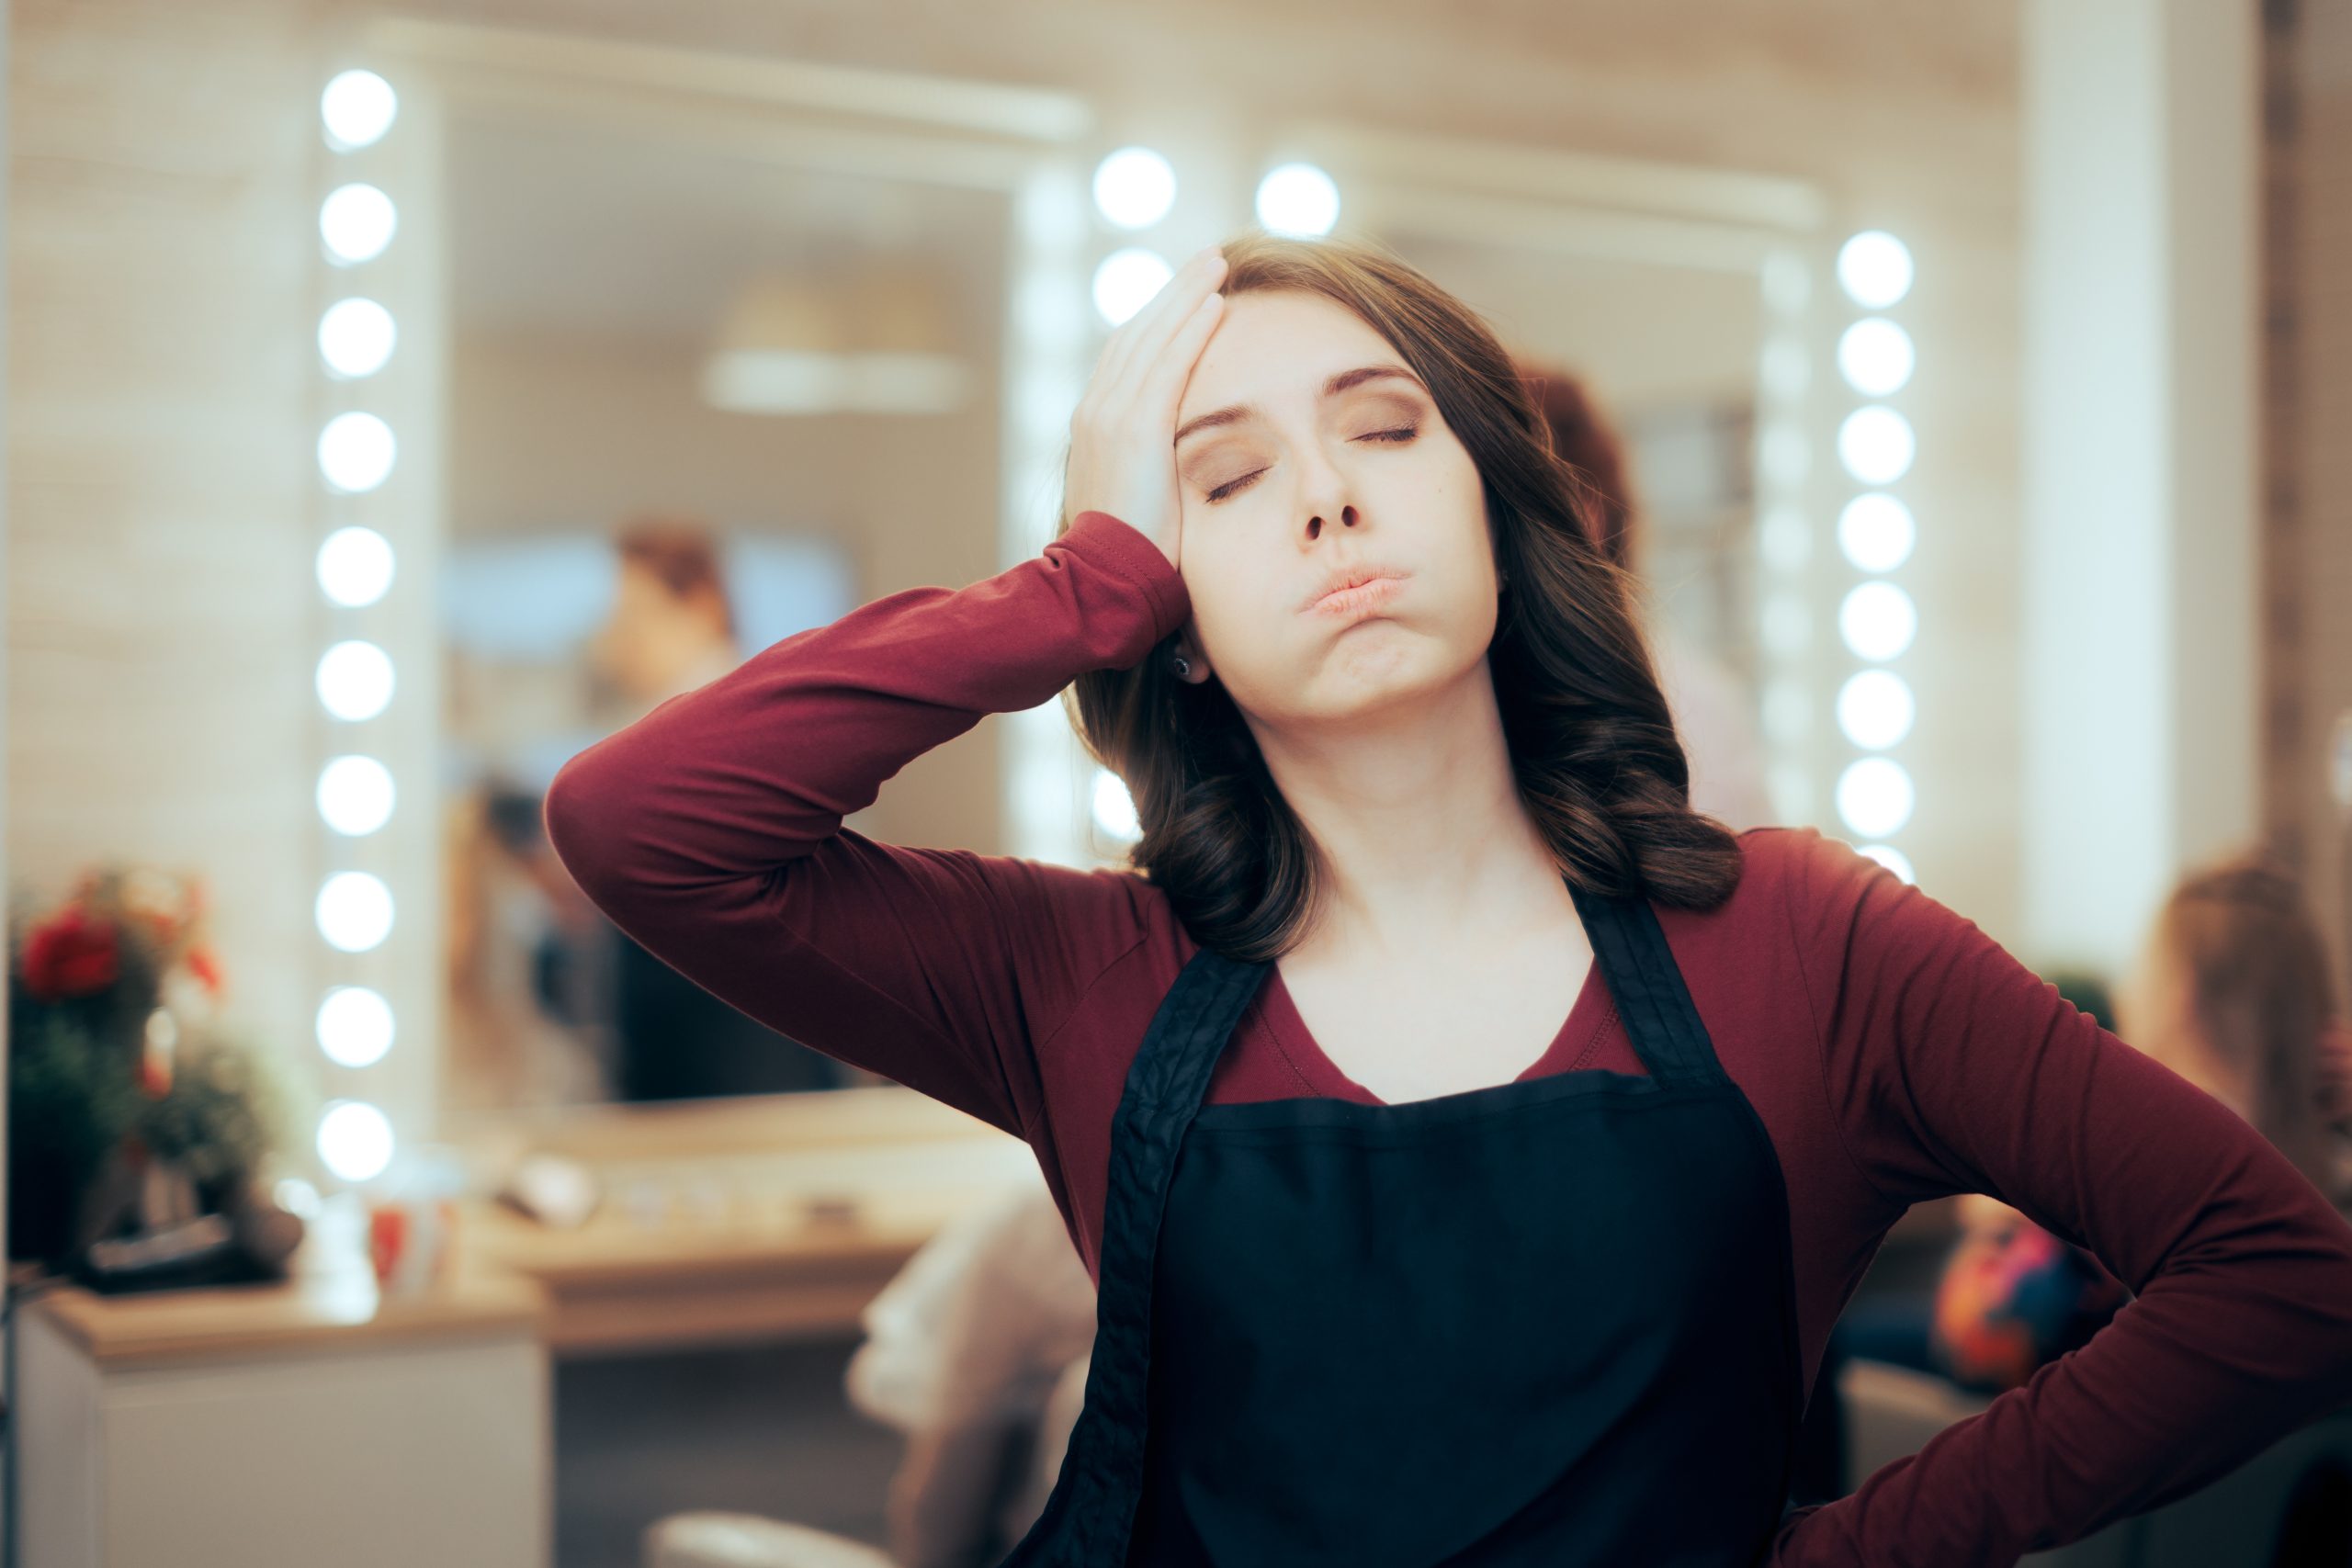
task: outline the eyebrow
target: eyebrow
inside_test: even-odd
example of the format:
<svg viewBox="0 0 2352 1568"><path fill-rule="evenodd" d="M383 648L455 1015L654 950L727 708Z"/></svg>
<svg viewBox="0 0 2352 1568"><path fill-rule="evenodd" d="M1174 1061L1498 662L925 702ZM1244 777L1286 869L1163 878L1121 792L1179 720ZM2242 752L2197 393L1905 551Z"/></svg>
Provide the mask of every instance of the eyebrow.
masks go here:
<svg viewBox="0 0 2352 1568"><path fill-rule="evenodd" d="M1385 378L1403 378L1426 390L1417 377L1404 367L1392 365L1376 365L1343 371L1330 377L1322 386L1320 397L1328 399L1368 381ZM1176 430L1173 444L1180 445L1190 435L1205 429L1238 423L1262 417L1260 410L1251 404L1234 404L1197 417Z"/></svg>

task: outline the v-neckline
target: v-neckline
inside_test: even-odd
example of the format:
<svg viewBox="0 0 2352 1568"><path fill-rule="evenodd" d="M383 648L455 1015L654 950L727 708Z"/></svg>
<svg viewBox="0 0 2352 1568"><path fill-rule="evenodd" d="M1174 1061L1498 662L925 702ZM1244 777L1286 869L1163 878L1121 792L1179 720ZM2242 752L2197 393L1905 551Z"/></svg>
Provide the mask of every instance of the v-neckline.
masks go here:
<svg viewBox="0 0 2352 1568"><path fill-rule="evenodd" d="M1346 1074L1314 1038L1275 964L1267 975L1262 998L1264 1019L1279 1049L1307 1081L1311 1094L1383 1106L1417 1104L1422 1100L1388 1101ZM1609 998L1596 951L1568 1013L1546 1048L1507 1083L1525 1082L1571 1068L1591 1044L1613 1003ZM1442 1098L1502 1087L1497 1084L1450 1092Z"/></svg>

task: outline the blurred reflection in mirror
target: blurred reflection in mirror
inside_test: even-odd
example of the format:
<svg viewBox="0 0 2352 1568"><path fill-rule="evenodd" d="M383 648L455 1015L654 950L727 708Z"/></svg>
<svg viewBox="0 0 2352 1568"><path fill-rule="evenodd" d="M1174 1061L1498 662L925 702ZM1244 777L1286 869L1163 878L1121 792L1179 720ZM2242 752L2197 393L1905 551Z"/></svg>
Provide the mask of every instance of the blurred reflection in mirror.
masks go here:
<svg viewBox="0 0 2352 1568"><path fill-rule="evenodd" d="M742 620L753 620L767 641L841 615L849 604L849 564L823 541L779 536L719 536L693 518L647 513L626 523L610 541L574 532L456 540L444 564L444 610L448 660L450 1105L459 1110L788 1091L839 1087L855 1075L724 1004L650 955L587 901L551 853L541 821L542 793L556 766L579 748L734 667L742 656Z"/></svg>

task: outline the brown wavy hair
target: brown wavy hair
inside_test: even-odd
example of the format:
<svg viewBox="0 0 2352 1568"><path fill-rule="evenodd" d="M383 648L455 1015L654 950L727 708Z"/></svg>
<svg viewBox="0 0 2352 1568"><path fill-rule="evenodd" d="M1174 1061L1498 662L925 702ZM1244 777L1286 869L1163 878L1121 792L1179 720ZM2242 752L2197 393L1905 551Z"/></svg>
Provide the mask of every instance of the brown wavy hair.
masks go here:
<svg viewBox="0 0 2352 1568"><path fill-rule="evenodd" d="M1600 409L1581 378L1557 366L1522 361L1521 368L1557 456L1590 481L1596 503L1590 516L1601 551L1617 566L1632 569L1636 506L1623 438L1613 422Z"/></svg>
<svg viewBox="0 0 2352 1568"><path fill-rule="evenodd" d="M2340 1202L2345 1198L2329 1131L2342 1111L2330 1103L2322 1045L2335 1006L2324 939L2294 874L2274 856L2257 848L2194 869L2174 887L2158 914L2154 932L2160 958L2179 969L2189 1010L2203 1043L2246 1088L2249 1121L2311 1179Z"/></svg>
<svg viewBox="0 0 2352 1568"><path fill-rule="evenodd" d="M1528 387L1491 330L1462 302L1395 255L1366 241L1299 239L1252 233L1224 244L1226 295L1289 290L1320 295L1349 309L1381 334L1424 383L1480 474L1496 565L1506 579L1488 660L1519 793L1571 886L1606 895L1640 894L1673 907L1713 908L1738 883L1742 853L1731 829L1689 807L1689 769L1637 616L1635 581L1595 545L1595 488L1554 453ZM1168 666L1173 634L1136 668L1083 672L1066 694L1086 750L1127 784L1142 829L1130 859L1162 890L1196 942L1244 961L1272 961L1305 937L1321 896L1320 852L1277 787L1240 713L1217 680L1185 683Z"/></svg>

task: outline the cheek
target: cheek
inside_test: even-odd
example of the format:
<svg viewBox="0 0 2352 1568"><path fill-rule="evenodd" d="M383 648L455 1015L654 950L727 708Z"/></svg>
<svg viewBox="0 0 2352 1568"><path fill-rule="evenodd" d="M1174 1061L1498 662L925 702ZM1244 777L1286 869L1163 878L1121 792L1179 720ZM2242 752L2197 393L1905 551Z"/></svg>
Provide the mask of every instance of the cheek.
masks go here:
<svg viewBox="0 0 2352 1568"><path fill-rule="evenodd" d="M1272 561L1251 560L1214 528L1187 529L1180 547L1180 564L1191 604L1193 631L1213 665L1238 669L1262 663L1278 646L1281 633L1286 626L1275 584L1281 580Z"/></svg>

